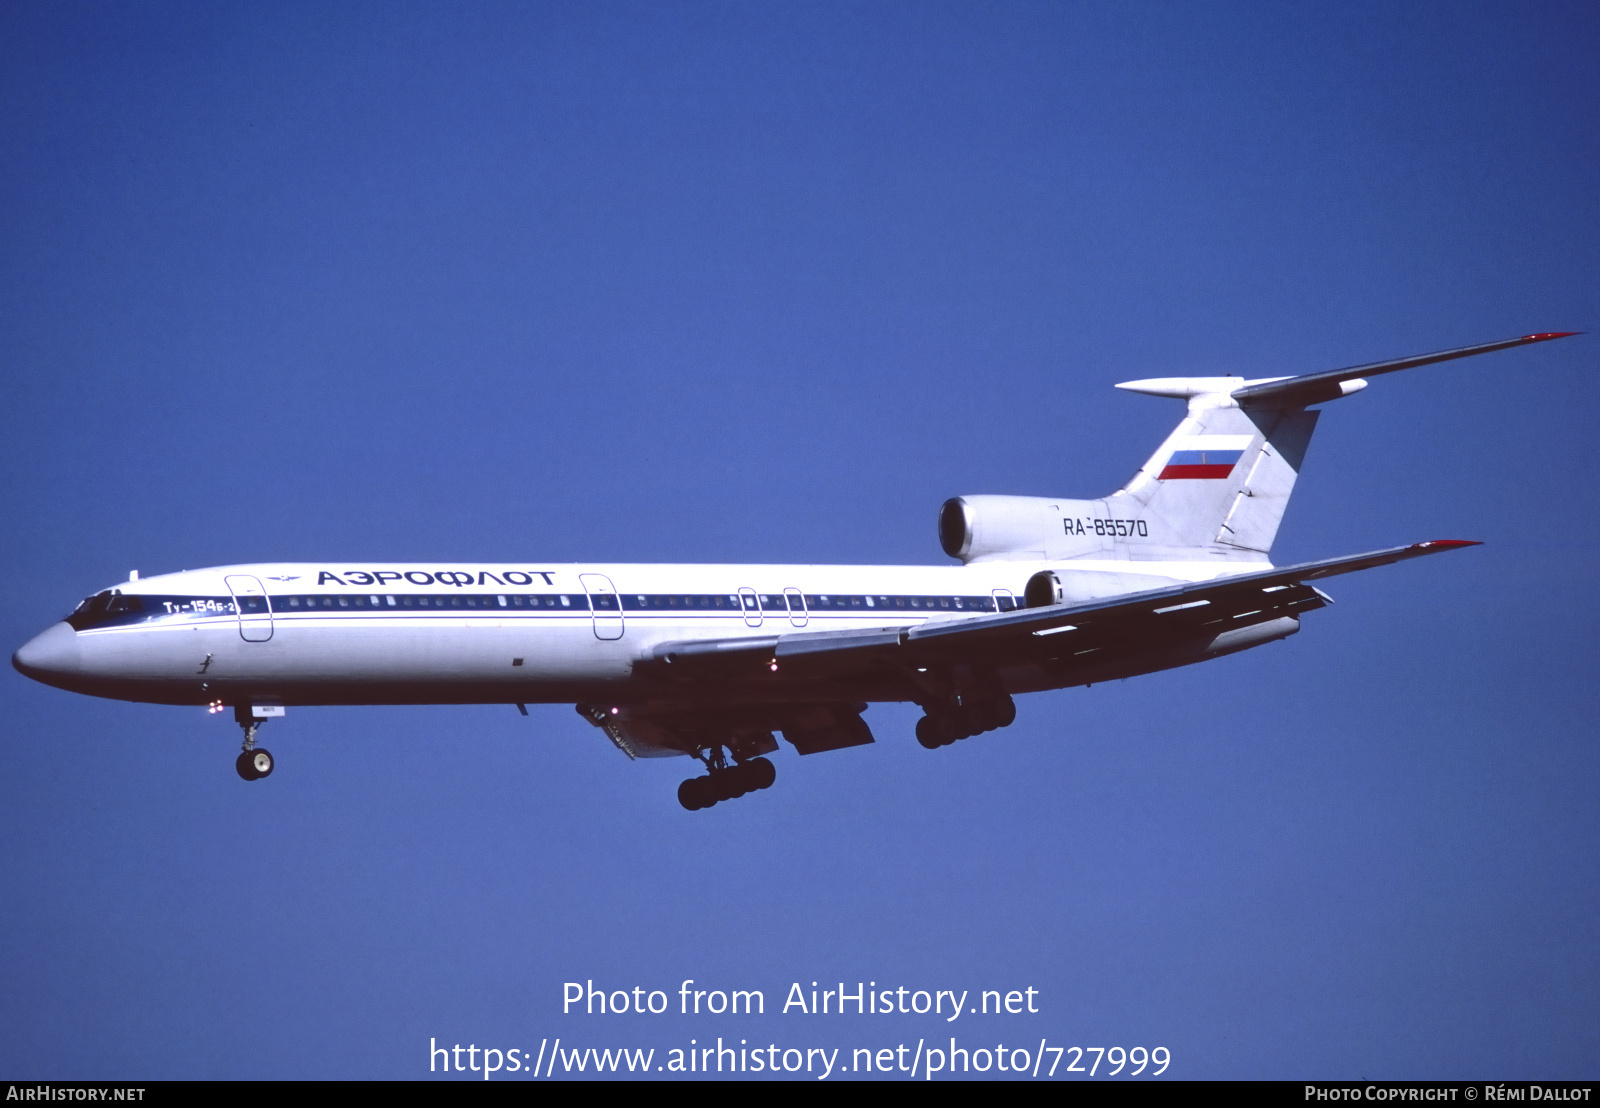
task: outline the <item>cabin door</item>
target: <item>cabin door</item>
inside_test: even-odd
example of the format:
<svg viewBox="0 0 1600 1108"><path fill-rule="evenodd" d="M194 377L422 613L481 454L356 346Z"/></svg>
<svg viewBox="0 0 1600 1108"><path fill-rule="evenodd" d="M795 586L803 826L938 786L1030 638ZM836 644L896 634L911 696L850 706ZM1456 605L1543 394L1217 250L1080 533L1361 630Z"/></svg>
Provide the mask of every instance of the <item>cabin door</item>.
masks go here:
<svg viewBox="0 0 1600 1108"><path fill-rule="evenodd" d="M610 579L602 574L580 574L579 579L588 597L592 615L594 635L599 639L608 641L620 639L624 633L624 620L620 599Z"/></svg>
<svg viewBox="0 0 1600 1108"><path fill-rule="evenodd" d="M232 595L238 619L240 636L247 642L264 642L272 639L274 627L268 599L261 581L253 575L227 575L224 580Z"/></svg>

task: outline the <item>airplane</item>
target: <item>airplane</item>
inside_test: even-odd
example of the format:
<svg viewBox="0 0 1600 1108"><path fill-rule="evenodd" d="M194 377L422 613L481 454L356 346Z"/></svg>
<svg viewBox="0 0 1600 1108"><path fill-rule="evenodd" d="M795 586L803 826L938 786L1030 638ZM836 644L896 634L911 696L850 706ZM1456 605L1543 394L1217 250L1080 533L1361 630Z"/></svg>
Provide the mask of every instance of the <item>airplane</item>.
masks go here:
<svg viewBox="0 0 1600 1108"><path fill-rule="evenodd" d="M1120 490L1096 500L990 495L952 497L937 516L940 545L958 566L371 563L360 561L225 566L129 580L97 592L13 654L13 667L28 677L66 690L120 700L231 709L244 735L235 770L247 782L271 775L274 757L255 742L259 726L298 705L494 704L570 703L629 759L688 755L706 770L678 786L682 807L699 810L773 785L777 732L803 756L875 742L863 713L871 702L914 702L922 708L915 738L930 751L1015 721L1015 695L1126 678L1224 656L1297 634L1302 616L1331 602L1315 583L1336 575L1479 544L1464 540L1435 540L1278 568L1268 557L1324 403L1350 396L1378 375L1578 334L1553 332L1289 378L1173 377L1124 382L1120 390L1187 401L1184 419Z"/></svg>

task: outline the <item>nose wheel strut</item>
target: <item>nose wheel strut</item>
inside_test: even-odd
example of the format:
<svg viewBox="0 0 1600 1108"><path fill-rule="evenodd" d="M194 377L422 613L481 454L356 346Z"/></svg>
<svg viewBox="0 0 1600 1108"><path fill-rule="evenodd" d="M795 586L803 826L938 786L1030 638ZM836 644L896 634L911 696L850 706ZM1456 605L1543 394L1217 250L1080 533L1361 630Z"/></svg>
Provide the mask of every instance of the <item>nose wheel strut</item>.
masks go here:
<svg viewBox="0 0 1600 1108"><path fill-rule="evenodd" d="M235 706L235 718L243 731L242 751L236 760L236 771L243 780L252 781L270 776L274 767L274 761L270 752L256 745L255 737L264 720L254 718L250 704Z"/></svg>

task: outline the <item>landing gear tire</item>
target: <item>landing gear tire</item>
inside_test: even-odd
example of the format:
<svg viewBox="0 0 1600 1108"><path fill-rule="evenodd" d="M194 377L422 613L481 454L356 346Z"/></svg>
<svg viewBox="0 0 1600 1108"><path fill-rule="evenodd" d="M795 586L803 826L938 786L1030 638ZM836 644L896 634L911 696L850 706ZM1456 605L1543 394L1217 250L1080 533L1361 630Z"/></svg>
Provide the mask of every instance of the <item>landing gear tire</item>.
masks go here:
<svg viewBox="0 0 1600 1108"><path fill-rule="evenodd" d="M962 722L950 715L940 714L923 716L917 723L916 732L919 743L929 750L949 745L971 733Z"/></svg>
<svg viewBox="0 0 1600 1108"><path fill-rule="evenodd" d="M748 773L752 791L769 788L776 781L776 767L768 760L764 758L756 758L744 764Z"/></svg>
<svg viewBox="0 0 1600 1108"><path fill-rule="evenodd" d="M707 808L715 804L718 798L710 790L711 780L708 776L687 779L680 784L678 791L678 799L684 808L691 811Z"/></svg>
<svg viewBox="0 0 1600 1108"><path fill-rule="evenodd" d="M756 758L730 767L713 769L708 775L687 779L680 784L678 791L679 803L686 809L692 811L710 807L720 801L734 799L771 786L776 780L776 770L771 762L763 758Z"/></svg>
<svg viewBox="0 0 1600 1108"><path fill-rule="evenodd" d="M970 733L960 720L948 715L935 716L934 732L941 739L941 745L949 745L961 739L968 737Z"/></svg>
<svg viewBox="0 0 1600 1108"><path fill-rule="evenodd" d="M270 776L274 767L274 762L270 753L262 748L254 748L242 752L236 760L236 770L241 778L247 781L257 780Z"/></svg>
<svg viewBox="0 0 1600 1108"><path fill-rule="evenodd" d="M959 738L973 737L990 729L988 704L972 704L963 706L956 717L955 721L960 732Z"/></svg>
<svg viewBox="0 0 1600 1108"><path fill-rule="evenodd" d="M1013 699L1006 693L995 699L964 704L953 709L926 715L919 720L916 726L916 735L919 743L928 750L952 744L956 741L1010 725L1016 719L1016 707Z"/></svg>

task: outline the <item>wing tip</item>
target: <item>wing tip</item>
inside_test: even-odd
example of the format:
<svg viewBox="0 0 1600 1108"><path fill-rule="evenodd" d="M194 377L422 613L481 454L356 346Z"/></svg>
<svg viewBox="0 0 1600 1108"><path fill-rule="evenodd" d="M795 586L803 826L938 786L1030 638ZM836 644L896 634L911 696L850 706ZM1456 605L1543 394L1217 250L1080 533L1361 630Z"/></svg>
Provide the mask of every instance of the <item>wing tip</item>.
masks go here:
<svg viewBox="0 0 1600 1108"><path fill-rule="evenodd" d="M1410 549L1418 551L1429 551L1444 550L1483 545L1482 541L1470 540L1462 540L1442 539L1440 540L1430 540L1412 544Z"/></svg>
<svg viewBox="0 0 1600 1108"><path fill-rule="evenodd" d="M1522 342L1538 342L1584 334L1586 332L1548 332L1544 333L1536 333L1523 336Z"/></svg>

